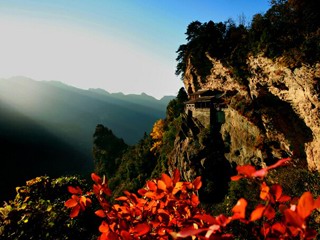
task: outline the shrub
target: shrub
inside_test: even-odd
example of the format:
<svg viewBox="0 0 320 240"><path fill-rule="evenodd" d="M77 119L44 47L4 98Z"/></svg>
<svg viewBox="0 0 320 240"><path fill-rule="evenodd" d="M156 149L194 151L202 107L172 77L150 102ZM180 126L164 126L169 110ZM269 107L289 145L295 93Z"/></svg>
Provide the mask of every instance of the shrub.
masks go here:
<svg viewBox="0 0 320 240"><path fill-rule="evenodd" d="M197 193L202 184L200 176L192 182L180 182L180 176L179 171L175 171L172 177L162 173L161 178L148 181L143 189L138 190L139 198L136 194L125 191L125 195L115 199L120 203L110 204L107 197L111 195L106 178L102 178L93 173L92 178L95 183L92 192L82 195L81 188L68 188L73 195L65 204L67 208L72 208L70 216L74 218L90 204L89 196L95 196L99 201L101 208L94 213L103 220L99 228L100 234L99 240L110 240L123 239L127 240L140 239L179 239L183 238L204 239L314 239L318 233L308 225L310 217L314 210L320 207L320 196L315 200L310 192L304 192L300 198L292 198L284 193L280 184L269 185L264 180L270 170L286 165L291 159L280 159L277 163L257 171L252 165L237 166L238 175L231 178L234 182L243 179L248 179L259 184L259 200L250 207L250 203L244 197L240 198L230 211L231 217L221 214L217 216L211 216L199 207L200 202Z"/></svg>
<svg viewBox="0 0 320 240"><path fill-rule="evenodd" d="M70 219L69 215L65 208L63 203L68 199L67 186L80 186L87 189L85 182L77 177L72 176L68 177L61 177L56 179L52 179L46 176L38 177L26 182L26 186L17 187L17 194L14 200L4 204L0 211L0 239L16 239L14 240L24 239L91 239L96 231L97 226L97 222L93 214L87 213L84 218L75 219Z"/></svg>

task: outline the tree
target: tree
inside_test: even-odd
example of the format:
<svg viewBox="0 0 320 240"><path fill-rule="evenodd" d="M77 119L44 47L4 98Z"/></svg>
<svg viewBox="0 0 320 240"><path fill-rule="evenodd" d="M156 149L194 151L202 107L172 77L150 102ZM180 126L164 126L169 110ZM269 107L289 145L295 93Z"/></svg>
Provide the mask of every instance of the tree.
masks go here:
<svg viewBox="0 0 320 240"><path fill-rule="evenodd" d="M156 150L160 148L162 144L162 140L164 132L165 121L162 119L161 119L156 122L155 123L153 127L152 132L151 131L150 135L154 141L154 143L150 151L152 151Z"/></svg>
<svg viewBox="0 0 320 240"><path fill-rule="evenodd" d="M184 109L184 104L188 99L188 95L183 87L181 87L176 98L171 100L168 104L167 107L166 115L167 121L171 121L175 118L179 117L180 114L183 113Z"/></svg>
<svg viewBox="0 0 320 240"><path fill-rule="evenodd" d="M102 175L105 174L110 178L114 173L118 165L118 160L122 155L124 151L129 147L123 140L116 137L111 130L99 123L96 127L95 132L93 136L94 138L93 153L95 172Z"/></svg>

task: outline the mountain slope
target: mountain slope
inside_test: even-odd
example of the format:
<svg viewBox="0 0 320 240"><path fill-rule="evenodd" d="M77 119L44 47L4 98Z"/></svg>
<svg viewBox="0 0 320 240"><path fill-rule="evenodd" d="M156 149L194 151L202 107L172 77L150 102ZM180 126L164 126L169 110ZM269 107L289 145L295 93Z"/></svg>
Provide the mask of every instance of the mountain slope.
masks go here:
<svg viewBox="0 0 320 240"><path fill-rule="evenodd" d="M93 133L97 124L103 124L109 128L118 136L128 143L133 144L143 137L144 132L149 132L154 122L165 115L165 103L147 95L133 95L111 94L103 90L92 89L88 90L82 90L57 82L40 82L25 78L18 77L9 79L0 79L0 132L1 154L0 159L2 167L0 172L7 173L2 175L0 188L5 191L30 178L45 174L58 176L62 174L79 173L84 173L92 170L93 161L92 156Z"/></svg>
<svg viewBox="0 0 320 240"><path fill-rule="evenodd" d="M13 110L7 105L1 102L0 107L1 116L0 121L0 143L1 153L0 160L1 164L0 179L0 200L4 200L7 196L13 196L15 187L24 184L25 181L36 176L46 175L57 176L63 174L82 173L92 169L92 162L88 161L88 157L83 154L73 146L63 140L53 135L44 128L29 118Z"/></svg>

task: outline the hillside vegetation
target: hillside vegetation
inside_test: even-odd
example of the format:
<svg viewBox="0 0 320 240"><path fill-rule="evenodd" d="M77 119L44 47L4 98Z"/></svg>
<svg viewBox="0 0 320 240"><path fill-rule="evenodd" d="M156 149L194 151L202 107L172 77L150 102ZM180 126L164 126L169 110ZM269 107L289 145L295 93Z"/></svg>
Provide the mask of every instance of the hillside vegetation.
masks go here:
<svg viewBox="0 0 320 240"><path fill-rule="evenodd" d="M249 26L243 22L238 25L232 20L216 23L212 21L204 23L197 21L190 23L186 32L186 36L187 43L180 46L176 53L178 53L176 74L183 78L185 73L187 64L189 59L204 82L213 65L206 55L208 55L222 61L226 66L230 68L237 77L239 81L245 81L248 73L247 69L248 67L246 61L249 54L253 55L262 54L269 58L273 58L282 57L284 64L294 68L300 66L304 63L313 64L319 60L320 56L320 31L319 27L320 17L318 2L314 0L291 0L287 1L281 0L273 0L271 8L264 14L255 14Z"/></svg>
<svg viewBox="0 0 320 240"><path fill-rule="evenodd" d="M29 179L41 175L48 175L52 177L68 174L87 174L93 170L93 160L92 151L94 130L97 124L104 124L110 128L128 144L136 144L145 132L150 132L154 121L165 116L165 109L168 102L172 97L168 97L158 100L145 94L137 95L112 94L100 89L81 90L58 82L43 82L21 77L6 79L0 79L0 138L1 148L0 201L13 196L15 186L22 184ZM13 181L6 181L9 177Z"/></svg>
<svg viewBox="0 0 320 240"><path fill-rule="evenodd" d="M90 175L94 183L92 188L77 178L51 179L44 177L34 179L17 190L17 196L0 210L0 234L22 240L21 230L28 236L44 236L48 239L59 239L53 233L61 230L61 238L68 239L68 228L71 236L80 239L98 238L99 240L178 239L317 239L320 233L320 190L319 186L320 176L318 171L310 171L308 156L316 157L319 149L319 87L319 64L320 16L316 0L272 0L270 9L264 14L255 14L250 25L236 24L231 20L221 23L193 21L187 28L187 43L180 46L177 52L177 74L182 76L186 88L180 88L178 95L168 103L165 116L153 122L153 127L149 134L145 133L137 144L129 146L108 123L96 125L93 142L93 152L95 172ZM205 128L199 120L184 113L184 105L190 93L197 91L202 87L223 91L224 120ZM44 229L35 228L34 232L29 232L30 222L42 222ZM52 198L52 194L46 194L46 188L50 193L59 192L58 198ZM70 192L69 197L60 192L63 187ZM38 219L32 218L34 212ZM308 73L305 79L302 73ZM52 215L52 208L57 214ZM60 205L63 200L65 208ZM68 213L71 219L66 220Z"/></svg>

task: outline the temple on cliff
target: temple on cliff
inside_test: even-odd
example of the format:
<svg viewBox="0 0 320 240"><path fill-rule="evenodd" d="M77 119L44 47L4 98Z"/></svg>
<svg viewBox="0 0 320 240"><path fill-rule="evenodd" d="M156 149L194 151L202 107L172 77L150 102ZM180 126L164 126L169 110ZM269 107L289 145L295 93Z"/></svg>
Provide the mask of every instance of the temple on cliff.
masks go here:
<svg viewBox="0 0 320 240"><path fill-rule="evenodd" d="M193 93L189 94L189 100L185 104L185 113L190 117L198 119L202 124L202 125L206 127L210 127L217 123L224 123L224 117L223 108L226 107L222 97L225 93L217 90L212 90L206 89L208 90L200 90Z"/></svg>

